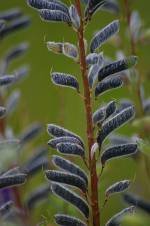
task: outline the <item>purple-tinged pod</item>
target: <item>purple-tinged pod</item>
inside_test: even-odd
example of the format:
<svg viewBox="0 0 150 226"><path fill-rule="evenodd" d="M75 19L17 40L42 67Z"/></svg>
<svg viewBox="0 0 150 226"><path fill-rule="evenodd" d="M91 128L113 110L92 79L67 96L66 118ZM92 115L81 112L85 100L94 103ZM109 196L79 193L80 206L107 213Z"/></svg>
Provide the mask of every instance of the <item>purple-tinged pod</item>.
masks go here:
<svg viewBox="0 0 150 226"><path fill-rule="evenodd" d="M29 72L29 68L26 64L26 66L23 66L18 69L14 71L15 78L15 82L19 82L27 76Z"/></svg>
<svg viewBox="0 0 150 226"><path fill-rule="evenodd" d="M55 220L56 224L60 225L61 226L87 226L84 222L74 217L68 215L60 214L56 214L55 216Z"/></svg>
<svg viewBox="0 0 150 226"><path fill-rule="evenodd" d="M104 122L101 129L98 134L97 141L100 146L101 146L102 143L109 134L116 129L120 127L124 124L126 123L134 117L135 113L134 107L132 106L127 108L126 108L106 121L107 122Z"/></svg>
<svg viewBox="0 0 150 226"><path fill-rule="evenodd" d="M0 106L0 118L1 118L5 117L6 113L6 108L2 106Z"/></svg>
<svg viewBox="0 0 150 226"><path fill-rule="evenodd" d="M4 29L3 28L5 27L5 21L4 20L0 20L0 31Z"/></svg>
<svg viewBox="0 0 150 226"><path fill-rule="evenodd" d="M53 72L51 75L51 79L52 81L55 85L67 87L72 88L77 90L78 93L79 91L79 84L76 78L73 76L72 75L58 72Z"/></svg>
<svg viewBox="0 0 150 226"><path fill-rule="evenodd" d="M25 183L27 176L26 174L21 173L19 174L12 175L2 176L4 175L0 176L0 189L6 188L9 187L17 186Z"/></svg>
<svg viewBox="0 0 150 226"><path fill-rule="evenodd" d="M17 18L21 16L22 14L21 10L18 8L11 8L13 9L8 9L10 10L0 12L0 20L4 20L9 21Z"/></svg>
<svg viewBox="0 0 150 226"><path fill-rule="evenodd" d="M101 7L102 7L102 6L105 2L105 0L89 0L86 7L84 15L85 15L86 20L90 20L92 16L92 14L93 16L95 12Z"/></svg>
<svg viewBox="0 0 150 226"><path fill-rule="evenodd" d="M122 59L118 61L116 61L105 66L99 71L98 80L100 81L111 75L121 72L125 70L129 69L135 65L136 65L137 61L137 57L135 56L130 56L130 57Z"/></svg>
<svg viewBox="0 0 150 226"><path fill-rule="evenodd" d="M80 177L85 181L86 185L88 185L88 178L85 172L77 165L68 160L65 159L59 156L55 155L53 155L52 160L53 164L54 164L61 169L62 169L67 172L71 173Z"/></svg>
<svg viewBox="0 0 150 226"><path fill-rule="evenodd" d="M150 214L150 202L148 202L144 200L140 197L134 194L128 193L127 193L123 195L123 198L125 202L129 204L134 205L138 208L149 214Z"/></svg>
<svg viewBox="0 0 150 226"><path fill-rule="evenodd" d="M86 201L80 197L75 193L68 189L64 186L54 183L53 183L51 187L52 187L52 189L53 193L60 197L74 206L78 209L79 209L82 214L87 218L89 217L89 209L88 205Z"/></svg>
<svg viewBox="0 0 150 226"><path fill-rule="evenodd" d="M96 53L91 53L87 55L86 60L86 64L88 65L97 64L98 60L98 54Z"/></svg>
<svg viewBox="0 0 150 226"><path fill-rule="evenodd" d="M34 123L26 129L19 137L21 145L23 145L27 143L39 135L39 134L42 130L42 127L40 123Z"/></svg>
<svg viewBox="0 0 150 226"><path fill-rule="evenodd" d="M62 54L63 52L63 43L59 42L49 42L51 41L47 42L47 46L48 50L57 54Z"/></svg>
<svg viewBox="0 0 150 226"><path fill-rule="evenodd" d="M3 173L2 176L5 176L17 174L21 173L21 171L19 167L15 167L13 168L12 168Z"/></svg>
<svg viewBox="0 0 150 226"><path fill-rule="evenodd" d="M59 10L63 12L68 14L68 9L66 5L62 3L57 1L55 2L56 1L42 0L27 0L28 5L34 8L39 10L42 9L57 10Z"/></svg>
<svg viewBox="0 0 150 226"><path fill-rule="evenodd" d="M47 170L45 173L46 176L48 180L52 181L53 182L65 184L71 186L78 188L85 193L87 190L87 186L84 180L80 177L74 174L66 172L62 172L57 170Z"/></svg>
<svg viewBox="0 0 150 226"><path fill-rule="evenodd" d="M80 140L74 137L66 136L62 136L64 137L60 137L52 139L48 141L48 145L52 148L56 149L58 144L63 143L67 143L76 144L82 147L83 149L83 144L82 146L80 141L78 141Z"/></svg>
<svg viewBox="0 0 150 226"><path fill-rule="evenodd" d="M78 50L76 46L70 43L66 43L68 42L64 43L63 42L63 46L62 51L64 55L68 57L73 59L73 60L77 61L79 56L78 54Z"/></svg>
<svg viewBox="0 0 150 226"><path fill-rule="evenodd" d="M131 183L131 181L129 180L122 180L124 181L120 181L115 183L107 188L105 193L106 197L108 197L114 194L118 193L123 192L128 189Z"/></svg>
<svg viewBox="0 0 150 226"><path fill-rule="evenodd" d="M46 21L61 22L65 22L69 24L69 25L71 24L71 20L68 14L63 12L64 11L56 10L43 9L39 11L40 13L41 18Z"/></svg>
<svg viewBox="0 0 150 226"><path fill-rule="evenodd" d="M6 114L9 115L14 112L14 111L16 108L18 104L20 99L20 95L21 95L19 90L16 90L11 93L11 94L8 98L6 102L6 107L7 111Z"/></svg>
<svg viewBox="0 0 150 226"><path fill-rule="evenodd" d="M133 102L127 99L122 99L119 104L120 105L116 111L116 113L118 113L124 109L128 107L133 106Z"/></svg>
<svg viewBox="0 0 150 226"><path fill-rule="evenodd" d="M110 78L104 79L104 80L98 83L95 89L95 97L96 97L112 89L118 88L122 87L123 83L122 79L119 77L112 77Z"/></svg>
<svg viewBox="0 0 150 226"><path fill-rule="evenodd" d="M108 0L110 1L106 1L101 8L101 10L107 11L112 13L115 14L119 14L120 8L118 2L115 0Z"/></svg>
<svg viewBox="0 0 150 226"><path fill-rule="evenodd" d="M84 146L82 139L76 134L70 131L69 130L59 126L55 124L48 124L47 127L47 131L50 136L57 137L73 137L79 140L80 145ZM61 141L64 142L66 141Z"/></svg>
<svg viewBox="0 0 150 226"><path fill-rule="evenodd" d="M4 75L0 77L0 87L7 86L13 84L15 81L15 76L13 75Z"/></svg>
<svg viewBox="0 0 150 226"><path fill-rule="evenodd" d="M2 205L0 207L0 216L2 217L8 214L11 210L14 204L13 201L8 201L6 202Z"/></svg>
<svg viewBox="0 0 150 226"><path fill-rule="evenodd" d="M8 35L21 29L28 27L30 24L30 17L26 16L19 18L14 20L4 27L5 28L1 30L0 33L0 38L3 38Z"/></svg>
<svg viewBox="0 0 150 226"><path fill-rule="evenodd" d="M27 198L26 202L25 203L28 209L30 210L34 209L36 205L42 201L47 199L49 194L50 194L50 189L49 185L43 185L39 187L36 190L30 194L29 195Z"/></svg>
<svg viewBox="0 0 150 226"><path fill-rule="evenodd" d="M71 5L69 9L69 13L71 20L72 23L74 27L78 30L80 27L80 18L77 11L76 7L73 5Z"/></svg>
<svg viewBox="0 0 150 226"><path fill-rule="evenodd" d="M118 158L131 155L135 154L137 151L137 144L135 143L127 143L129 144L124 144L111 147L107 149L102 153L101 158L101 162L103 166L104 166L106 162L112 159L117 158Z"/></svg>
<svg viewBox="0 0 150 226"><path fill-rule="evenodd" d="M62 154L69 155L77 155L83 157L85 156L85 151L80 145L73 143L66 142L66 143L64 142L62 143L57 144L57 145L56 147L58 151Z"/></svg>
<svg viewBox="0 0 150 226"><path fill-rule="evenodd" d="M116 101L110 101L105 107L106 111L106 115L105 119L106 119L112 115L112 114L116 113L117 106L116 105Z"/></svg>
<svg viewBox="0 0 150 226"><path fill-rule="evenodd" d="M101 30L100 31L96 33L91 42L90 47L90 52L93 53L96 49L101 47L102 43L103 44L110 38L117 33L118 33L119 29L119 22L120 21L117 20L113 21L113 22L109 24Z"/></svg>
<svg viewBox="0 0 150 226"><path fill-rule="evenodd" d="M122 220L124 216L129 215L131 215L135 213L135 208L137 207L133 206L131 206L129 207L124 209L112 217L105 225L105 226L109 226L120 225L121 221Z"/></svg>

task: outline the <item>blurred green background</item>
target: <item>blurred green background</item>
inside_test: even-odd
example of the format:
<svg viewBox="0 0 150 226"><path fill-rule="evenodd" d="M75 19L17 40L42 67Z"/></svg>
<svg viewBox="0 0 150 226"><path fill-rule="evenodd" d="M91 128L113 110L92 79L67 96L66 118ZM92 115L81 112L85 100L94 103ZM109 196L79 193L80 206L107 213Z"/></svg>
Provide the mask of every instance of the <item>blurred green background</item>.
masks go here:
<svg viewBox="0 0 150 226"><path fill-rule="evenodd" d="M72 60L60 55L55 55L47 50L46 43L48 41L63 41L77 43L77 38L75 33L73 33L72 29L63 24L48 23L42 22L37 12L34 10L28 7L25 0L1 0L0 5L0 10L4 10L17 7L21 8L25 14L30 15L32 20L32 24L29 28L14 34L1 41L0 48L0 54L1 56L12 46L23 41L28 41L30 45L28 52L21 60L15 62L11 68L10 66L10 72L22 63L29 64L31 68L29 77L22 83L18 85L20 90L21 88L22 96L21 101L17 111L10 121L17 134L25 127L34 121L40 121L44 126L43 134L38 142L43 144L47 143L48 137L46 131L46 123L57 123L77 133L85 139L85 127L84 110L81 98L71 89L59 88L53 85L50 79L50 70L69 73L77 76L77 77L81 82L81 78L79 68ZM104 188L113 182L125 178L134 178L135 172L136 164L133 164L133 160L128 160L124 159L111 163L105 173L101 183L101 193L103 193ZM122 0L120 0L121 14L117 17L106 12L97 13L93 18L86 31L86 39L89 41L92 37L94 32L101 28L114 19L119 17L121 24L121 33L123 37L123 44L126 55L130 55L129 44L124 36L125 28L125 22L123 17L124 11L122 4ZM133 0L134 9L138 10L146 27L150 27L150 18L149 14L150 10L150 1L146 0ZM139 64L140 73L148 75L150 70L149 59L150 45L146 45L141 48L138 48ZM62 206L58 200L51 196L48 205L41 211L42 207L41 207L33 213L34 222L38 222L42 217L42 215L52 217L53 210L50 205L57 205L55 206L61 210ZM125 206L123 204L120 200L120 195L112 198L109 204L102 214L102 222ZM129 96L126 88L122 88L121 90L116 90L108 94L104 95L103 99L98 99L94 107L94 109L101 104L111 99L117 98L125 98ZM137 175L143 184L143 189L140 191L143 196L150 198L149 190L150 186L142 174ZM116 51L117 49L110 44L102 46L105 55L115 58ZM144 224L140 221L132 224L125 224L125 225L148 226L150 218L142 216L145 220ZM128 125L120 130L123 134L129 135L135 132ZM150 87L149 83L145 81L145 95L148 96ZM74 1L65 1L70 2Z"/></svg>

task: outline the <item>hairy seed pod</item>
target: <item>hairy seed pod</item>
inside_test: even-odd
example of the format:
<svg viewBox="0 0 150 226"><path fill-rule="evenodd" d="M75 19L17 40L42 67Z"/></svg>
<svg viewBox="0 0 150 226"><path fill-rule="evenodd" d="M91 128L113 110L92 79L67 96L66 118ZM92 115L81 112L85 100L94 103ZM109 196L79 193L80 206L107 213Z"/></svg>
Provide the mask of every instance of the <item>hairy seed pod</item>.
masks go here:
<svg viewBox="0 0 150 226"><path fill-rule="evenodd" d="M144 200L140 197L134 194L128 193L127 193L123 195L124 201L128 203L129 204L134 205L138 208L139 208L144 211L148 213L149 215L150 213L150 203Z"/></svg>
<svg viewBox="0 0 150 226"><path fill-rule="evenodd" d="M57 42L50 42L50 41L46 43L47 45L48 50L57 54L59 54L63 53L63 43Z"/></svg>
<svg viewBox="0 0 150 226"><path fill-rule="evenodd" d="M86 226L86 224L82 221L74 217L68 215L60 214L56 214L55 216L55 220L56 224L63 226Z"/></svg>
<svg viewBox="0 0 150 226"><path fill-rule="evenodd" d="M0 33L2 29L3 30L5 26L5 21L4 20L0 20Z"/></svg>
<svg viewBox="0 0 150 226"><path fill-rule="evenodd" d="M117 106L116 107L116 102L115 101L111 101L106 105L105 110L106 108L106 115L105 119L106 119L116 112Z"/></svg>
<svg viewBox="0 0 150 226"><path fill-rule="evenodd" d="M26 202L26 206L27 206L29 210L31 210L41 201L48 198L48 196L50 193L50 189L49 185L47 186L48 185L43 185L38 188L28 196Z"/></svg>
<svg viewBox="0 0 150 226"><path fill-rule="evenodd" d="M119 22L120 21L117 20L113 21L113 22L109 24L97 33L96 34L93 38L90 45L90 52L92 53L104 43L110 38L117 33L118 33L119 29Z"/></svg>
<svg viewBox="0 0 150 226"><path fill-rule="evenodd" d="M95 89L95 97L97 97L97 96L106 92L112 89L122 87L123 83L122 79L119 77L110 77L112 78L108 78L98 83Z"/></svg>
<svg viewBox="0 0 150 226"><path fill-rule="evenodd" d="M3 173L2 176L6 176L11 175L20 174L21 172L21 171L19 167L15 167Z"/></svg>
<svg viewBox="0 0 150 226"><path fill-rule="evenodd" d="M0 189L14 186L20 185L24 183L25 183L27 175L22 173L14 175L3 176L0 176Z"/></svg>
<svg viewBox="0 0 150 226"><path fill-rule="evenodd" d="M89 217L89 209L88 205L85 201L84 199L83 199L73 192L65 187L61 185L53 183L52 185L52 189L53 193L54 193L66 201L67 201L73 205L78 209L80 210L83 215L87 218Z"/></svg>
<svg viewBox="0 0 150 226"><path fill-rule="evenodd" d="M57 137L65 137L63 136L68 137L73 137L79 140L79 142L83 147L84 145L82 139L77 135L74 133L66 129L55 124L48 124L47 127L47 131L50 136Z"/></svg>
<svg viewBox="0 0 150 226"><path fill-rule="evenodd" d="M124 209L115 215L107 222L105 226L110 226L119 225L120 224L123 217L127 215L131 215L134 214L135 210L135 206L131 206L129 207Z"/></svg>
<svg viewBox="0 0 150 226"><path fill-rule="evenodd" d="M71 24L71 20L68 14L63 12L64 11L56 10L55 10L44 9L40 10L40 15L43 20L57 22L55 21L60 22L65 22L69 24L69 25Z"/></svg>
<svg viewBox="0 0 150 226"><path fill-rule="evenodd" d="M81 143L77 138L68 136L62 136L64 137L60 137L53 139L49 140L48 145L52 148L56 149L58 144L62 143L66 143L77 144L82 147L81 144Z"/></svg>
<svg viewBox="0 0 150 226"><path fill-rule="evenodd" d="M102 7L102 6L105 2L105 0L89 0L85 10L85 14L84 12L86 19L86 20L90 20L91 16L101 7Z"/></svg>
<svg viewBox="0 0 150 226"><path fill-rule="evenodd" d="M21 10L18 8L14 8L7 10L8 11L0 12L0 20L2 20L9 21L17 18L21 16L22 14Z"/></svg>
<svg viewBox="0 0 150 226"><path fill-rule="evenodd" d="M86 60L86 64L89 65L93 64L97 64L98 60L98 54L96 53L91 53L87 55Z"/></svg>
<svg viewBox="0 0 150 226"><path fill-rule="evenodd" d="M116 182L116 183L108 187L105 193L105 194L107 197L116 193L119 193L124 191L129 188L131 181L129 180L124 180L122 181Z"/></svg>
<svg viewBox="0 0 150 226"><path fill-rule="evenodd" d="M57 145L56 147L59 152L63 154L70 155L78 155L82 157L86 156L85 155L85 151L80 145L73 143L64 142L62 143L57 144Z"/></svg>
<svg viewBox="0 0 150 226"><path fill-rule="evenodd" d="M114 14L119 14L120 9L119 6L118 2L115 0L108 0L110 1L106 1L101 8L102 10L110 12Z"/></svg>
<svg viewBox="0 0 150 226"><path fill-rule="evenodd" d="M13 112L14 112L14 111L16 108L20 99L20 91L18 90L16 90L11 93L11 94L8 98L6 102L6 107L7 111L6 114L9 115Z"/></svg>
<svg viewBox="0 0 150 226"><path fill-rule="evenodd" d="M4 75L0 77L0 86L7 86L13 84L15 80L15 76L13 75Z"/></svg>
<svg viewBox="0 0 150 226"><path fill-rule="evenodd" d="M65 159L59 156L55 155L53 155L52 160L52 161L55 165L61 169L62 169L68 172L76 175L80 177L85 181L86 185L88 185L88 178L85 172L77 165L68 160Z"/></svg>
<svg viewBox="0 0 150 226"><path fill-rule="evenodd" d="M47 178L49 179L47 180L50 180L54 182L61 183L76 187L80 189L85 193L87 191L87 187L83 179L80 177L74 174L66 172L63 172L55 170L47 170L45 173Z"/></svg>
<svg viewBox="0 0 150 226"><path fill-rule="evenodd" d="M116 146L111 147L106 150L102 153L101 159L102 165L106 165L104 164L109 160L114 158L127 156L130 155L135 154L137 150L137 144L135 143L131 143L127 144L124 144Z"/></svg>
<svg viewBox="0 0 150 226"><path fill-rule="evenodd" d="M30 24L30 17L26 16L25 16L23 17L22 17L18 19L14 20L4 27L5 28L1 30L0 33L0 38L3 38L8 35L23 28L25 28L29 26Z"/></svg>
<svg viewBox="0 0 150 226"><path fill-rule="evenodd" d="M95 64L91 66L89 70L88 77L89 84L90 88L92 88L98 76L99 68L100 67L96 64Z"/></svg>
<svg viewBox="0 0 150 226"><path fill-rule="evenodd" d="M79 56L78 55L78 51L76 46L70 43L66 43L68 42L64 43L63 42L63 47L62 51L63 49L63 54L68 57L73 59L73 60L77 61Z"/></svg>
<svg viewBox="0 0 150 226"><path fill-rule="evenodd" d="M52 82L56 85L69 87L72 88L76 89L78 93L79 91L79 84L76 78L73 76L72 75L58 72L53 72L51 75Z"/></svg>
<svg viewBox="0 0 150 226"><path fill-rule="evenodd" d="M116 112L117 113L118 113L124 109L128 107L133 106L133 102L127 99L122 99L119 104L119 106Z"/></svg>
<svg viewBox="0 0 150 226"><path fill-rule="evenodd" d="M35 138L40 133L42 129L42 127L40 123L34 123L29 127L21 134L19 138L22 145L26 144L27 143L31 140Z"/></svg>
<svg viewBox="0 0 150 226"><path fill-rule="evenodd" d="M106 121L106 122L103 123L102 128L99 132L97 139L98 144L101 145L102 143L109 134L116 129L120 127L128 121L132 119L133 118L135 113L134 108L135 107L130 107L126 108L119 113L114 116Z"/></svg>
<svg viewBox="0 0 150 226"><path fill-rule="evenodd" d="M100 81L107 77L116 73L118 73L131 68L132 67L137 63L137 57L135 56L130 56L130 57L122 59L118 61L116 61L107 65L104 67L99 71L98 80Z"/></svg>
<svg viewBox="0 0 150 226"><path fill-rule="evenodd" d="M3 118L6 114L6 108L1 106L0 107L0 118Z"/></svg>
<svg viewBox="0 0 150 226"><path fill-rule="evenodd" d="M0 214L1 216L5 216L7 213L8 215L8 213L12 208L14 204L13 201L9 201L0 206Z"/></svg>
<svg viewBox="0 0 150 226"><path fill-rule="evenodd" d="M42 9L55 10L59 10L63 12L68 14L68 9L66 5L62 3L57 1L55 2L54 2L47 0L27 0L28 5L34 8L39 10Z"/></svg>
<svg viewBox="0 0 150 226"><path fill-rule="evenodd" d="M69 13L71 20L71 21L73 25L76 29L79 29L80 25L80 18L77 11L76 7L73 5L71 5L69 9Z"/></svg>

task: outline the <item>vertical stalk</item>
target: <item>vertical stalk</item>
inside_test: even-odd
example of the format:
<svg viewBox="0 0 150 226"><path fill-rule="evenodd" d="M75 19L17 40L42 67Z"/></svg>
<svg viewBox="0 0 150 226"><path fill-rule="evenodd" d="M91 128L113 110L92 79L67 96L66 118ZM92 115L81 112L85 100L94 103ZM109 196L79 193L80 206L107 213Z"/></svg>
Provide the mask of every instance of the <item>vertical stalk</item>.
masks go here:
<svg viewBox="0 0 150 226"><path fill-rule="evenodd" d="M81 9L80 0L75 0L78 13L80 17L80 27L78 31L78 37L80 56L80 67L82 76L84 91L84 102L86 117L87 137L88 143L89 159L88 157L89 162L90 178L90 183L91 191L90 198L92 213L93 226L100 226L100 214L98 200L98 179L96 169L96 162L95 155L91 160L91 148L94 142L94 135L92 119L92 104L90 91L87 74L86 59L85 49L84 42L84 27Z"/></svg>

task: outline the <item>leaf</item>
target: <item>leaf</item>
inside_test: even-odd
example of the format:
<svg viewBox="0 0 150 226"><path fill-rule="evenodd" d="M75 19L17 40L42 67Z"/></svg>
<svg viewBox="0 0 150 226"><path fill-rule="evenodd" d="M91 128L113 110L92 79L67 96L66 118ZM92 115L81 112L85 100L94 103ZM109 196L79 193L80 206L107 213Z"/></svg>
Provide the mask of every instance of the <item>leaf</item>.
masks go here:
<svg viewBox="0 0 150 226"><path fill-rule="evenodd" d="M54 164L61 169L65 170L65 171L76 175L80 177L85 181L86 185L88 185L88 178L85 172L78 166L70 161L63 158L59 156L55 155L53 155L52 160L53 164Z"/></svg>
<svg viewBox="0 0 150 226"><path fill-rule="evenodd" d="M73 26L77 29L79 29L80 25L80 18L77 11L76 7L73 5L71 5L69 9L69 13Z"/></svg>
<svg viewBox="0 0 150 226"><path fill-rule="evenodd" d="M105 139L110 133L124 124L128 121L132 119L133 118L135 113L134 108L135 107L130 107L126 108L111 118L105 122L103 123L102 128L99 132L97 139L98 144L101 145L102 143Z"/></svg>
<svg viewBox="0 0 150 226"><path fill-rule="evenodd" d="M59 152L63 154L70 155L78 155L82 157L86 156L85 155L85 150L79 145L75 143L64 142L62 143L57 144L57 145L56 147Z"/></svg>
<svg viewBox="0 0 150 226"><path fill-rule="evenodd" d="M100 81L109 76L123 71L128 69L134 66L135 64L136 66L137 61L137 57L135 56L130 56L130 57L122 59L123 60L116 61L107 65L104 67L99 71L98 80Z"/></svg>
<svg viewBox="0 0 150 226"><path fill-rule="evenodd" d="M95 97L99 96L99 95L104 93L110 90L115 88L119 88L122 87L123 83L122 79L119 77L110 77L112 78L108 78L98 83L95 89Z"/></svg>
<svg viewBox="0 0 150 226"><path fill-rule="evenodd" d="M21 174L12 175L4 176L0 176L0 189L14 186L20 185L24 183L25 183L26 179L27 174L26 176L26 174L19 173Z"/></svg>
<svg viewBox="0 0 150 226"><path fill-rule="evenodd" d="M106 165L105 164L107 161L117 157L117 158L120 157L128 156L136 153L137 149L137 144L135 143L127 143L129 144L124 144L116 146L111 147L107 149L102 153L101 158L102 165Z"/></svg>
<svg viewBox="0 0 150 226"><path fill-rule="evenodd" d="M71 24L71 20L69 16L67 16L69 15L63 12L64 11L56 10L42 9L43 10L39 10L40 14L40 15L43 20L56 22L56 21L59 22L65 22L69 24L69 25Z"/></svg>
<svg viewBox="0 0 150 226"><path fill-rule="evenodd" d="M110 38L117 33L118 33L119 29L119 22L120 21L116 20L114 21L95 34L95 35L92 40L90 46L90 52L92 53L103 44Z"/></svg>
<svg viewBox="0 0 150 226"><path fill-rule="evenodd" d="M66 143L77 144L82 147L81 143L77 138L68 136L62 136L64 137L60 137L49 140L48 145L53 148L56 149L58 144L62 143Z"/></svg>
<svg viewBox="0 0 150 226"><path fill-rule="evenodd" d="M70 186L72 186L76 187L80 189L85 193L87 190L87 186L83 179L80 177L74 174L66 172L63 172L55 170L47 170L45 173L47 178L49 179L47 180L50 180L54 182L66 184Z"/></svg>
<svg viewBox="0 0 150 226"><path fill-rule="evenodd" d="M71 204L75 206L76 208L80 210L83 215L87 218L89 217L89 208L87 203L83 199L73 192L65 187L61 185L53 183L52 185L52 189L53 193L54 193L66 201L67 201Z"/></svg>
<svg viewBox="0 0 150 226"><path fill-rule="evenodd" d="M129 188L131 181L129 180L125 180L117 182L112 185L108 187L105 193L105 194L107 197L116 193L119 193L124 191Z"/></svg>
<svg viewBox="0 0 150 226"><path fill-rule="evenodd" d="M64 86L76 89L78 93L79 91L79 84L76 78L73 76L72 75L58 72L54 72L50 75L52 76L52 82L57 85L62 86Z"/></svg>
<svg viewBox="0 0 150 226"><path fill-rule="evenodd" d="M55 216L55 220L56 224L65 226L86 226L86 224L82 221L74 217L68 215L60 214L56 214Z"/></svg>

